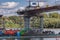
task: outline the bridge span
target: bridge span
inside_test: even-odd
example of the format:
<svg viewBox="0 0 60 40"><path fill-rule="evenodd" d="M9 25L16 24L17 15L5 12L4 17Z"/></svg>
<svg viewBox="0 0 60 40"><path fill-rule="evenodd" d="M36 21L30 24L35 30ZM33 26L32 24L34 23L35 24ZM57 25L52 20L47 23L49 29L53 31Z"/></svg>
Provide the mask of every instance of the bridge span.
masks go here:
<svg viewBox="0 0 60 40"><path fill-rule="evenodd" d="M60 5L56 6L53 6L41 8L40 7L34 8L25 8L25 10L19 11L16 12L19 14L25 14L27 11L27 14L35 14L39 12L39 13L46 12L55 11L60 10Z"/></svg>

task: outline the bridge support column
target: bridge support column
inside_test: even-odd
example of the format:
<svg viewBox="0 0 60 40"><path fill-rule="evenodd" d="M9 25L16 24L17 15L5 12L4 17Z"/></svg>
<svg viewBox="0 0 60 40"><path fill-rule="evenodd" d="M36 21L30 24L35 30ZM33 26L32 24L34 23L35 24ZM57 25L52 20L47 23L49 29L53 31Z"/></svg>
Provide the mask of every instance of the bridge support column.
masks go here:
<svg viewBox="0 0 60 40"><path fill-rule="evenodd" d="M30 17L28 16L24 16L24 24L25 28L29 29L30 25Z"/></svg>
<svg viewBox="0 0 60 40"><path fill-rule="evenodd" d="M43 16L40 16L40 31L42 34L43 28Z"/></svg>
<svg viewBox="0 0 60 40"><path fill-rule="evenodd" d="M40 17L40 31L42 35L43 29L43 14L41 14ZM42 36L40 39L41 40L43 40Z"/></svg>
<svg viewBox="0 0 60 40"><path fill-rule="evenodd" d="M29 30L30 24L30 17L28 16L24 16L24 24L25 30L27 27L27 32ZM25 38L25 40L30 40L30 38Z"/></svg>

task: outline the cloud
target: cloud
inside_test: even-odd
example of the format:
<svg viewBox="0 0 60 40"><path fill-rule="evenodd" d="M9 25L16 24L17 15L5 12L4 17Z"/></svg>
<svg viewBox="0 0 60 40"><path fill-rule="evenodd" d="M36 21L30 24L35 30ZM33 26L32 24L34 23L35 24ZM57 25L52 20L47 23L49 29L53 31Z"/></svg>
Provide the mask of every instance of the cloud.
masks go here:
<svg viewBox="0 0 60 40"><path fill-rule="evenodd" d="M15 7L20 3L16 2L3 2L5 3L1 3L0 8L13 8Z"/></svg>
<svg viewBox="0 0 60 40"><path fill-rule="evenodd" d="M40 6L44 6L46 4L44 2L40 2L39 4Z"/></svg>
<svg viewBox="0 0 60 40"><path fill-rule="evenodd" d="M0 9L0 15L8 16L17 15L19 14L16 13L17 9L12 9L8 10L4 9Z"/></svg>
<svg viewBox="0 0 60 40"><path fill-rule="evenodd" d="M25 10L25 7L19 7L19 10L16 11L19 11Z"/></svg>
<svg viewBox="0 0 60 40"><path fill-rule="evenodd" d="M26 7L21 7L18 9L20 9L24 10L25 8Z"/></svg>
<svg viewBox="0 0 60 40"><path fill-rule="evenodd" d="M54 1L58 1L60 0L56 0Z"/></svg>
<svg viewBox="0 0 60 40"><path fill-rule="evenodd" d="M49 5L45 2L39 2L39 6L41 7L45 7L43 6Z"/></svg>
<svg viewBox="0 0 60 40"><path fill-rule="evenodd" d="M19 6L19 2L3 2L5 3L1 3L0 8L0 15L8 16L17 15L19 15L15 12L21 7L17 7Z"/></svg>

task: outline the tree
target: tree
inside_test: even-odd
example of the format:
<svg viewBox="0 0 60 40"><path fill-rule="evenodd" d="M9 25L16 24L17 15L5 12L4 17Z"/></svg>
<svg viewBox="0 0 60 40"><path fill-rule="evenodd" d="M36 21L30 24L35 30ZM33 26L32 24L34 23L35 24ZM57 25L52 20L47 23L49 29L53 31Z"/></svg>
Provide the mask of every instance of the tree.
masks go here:
<svg viewBox="0 0 60 40"><path fill-rule="evenodd" d="M54 13L49 13L49 18L58 18L59 16L60 15L56 12L52 12Z"/></svg>
<svg viewBox="0 0 60 40"><path fill-rule="evenodd" d="M48 14L44 13L43 14L44 18L48 18Z"/></svg>

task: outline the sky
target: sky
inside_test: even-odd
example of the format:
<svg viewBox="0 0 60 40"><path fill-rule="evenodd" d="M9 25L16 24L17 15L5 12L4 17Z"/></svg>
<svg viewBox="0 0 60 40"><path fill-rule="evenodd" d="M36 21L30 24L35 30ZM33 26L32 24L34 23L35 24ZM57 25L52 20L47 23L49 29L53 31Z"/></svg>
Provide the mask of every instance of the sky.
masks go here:
<svg viewBox="0 0 60 40"><path fill-rule="evenodd" d="M24 9L22 8L28 6L28 0L0 0L0 15L8 16L17 15L19 15L15 12L19 9L21 8ZM48 5L55 5L60 3L60 0L38 0L39 1L43 3L43 7L45 5L45 1ZM37 0L31 0L32 2L36 2ZM40 5L42 5L41 3ZM56 3L56 1L57 1L57 2Z"/></svg>

